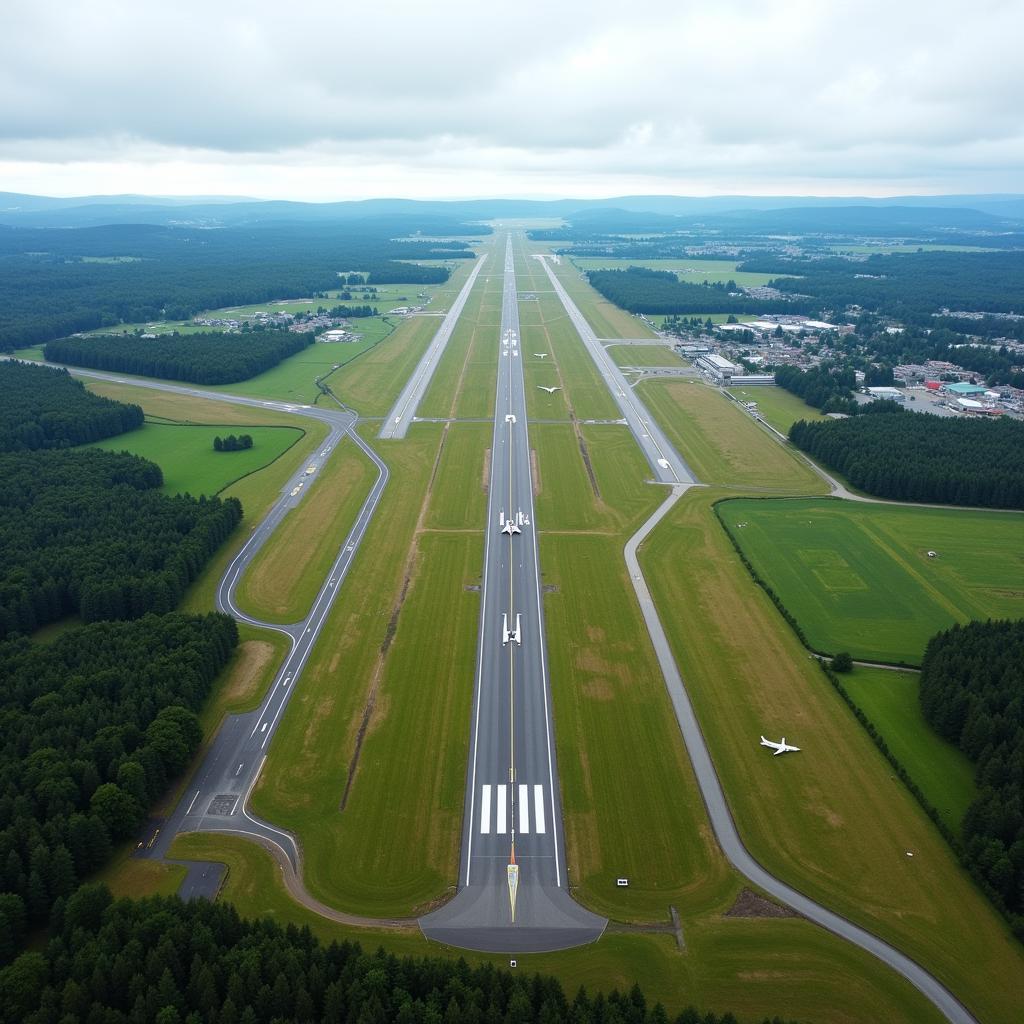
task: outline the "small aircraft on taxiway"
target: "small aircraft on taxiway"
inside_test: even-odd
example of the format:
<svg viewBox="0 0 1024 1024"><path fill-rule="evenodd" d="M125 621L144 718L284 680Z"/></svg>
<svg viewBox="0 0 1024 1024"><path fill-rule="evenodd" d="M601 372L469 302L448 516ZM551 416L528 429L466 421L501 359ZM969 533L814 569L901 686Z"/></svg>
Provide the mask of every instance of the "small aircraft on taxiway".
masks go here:
<svg viewBox="0 0 1024 1024"><path fill-rule="evenodd" d="M798 752L800 748L786 743L785 737L782 737L781 741L777 743L767 739L762 735L760 738L761 742L760 745L773 749L773 757L788 752Z"/></svg>
<svg viewBox="0 0 1024 1024"><path fill-rule="evenodd" d="M551 394L562 389L559 386L547 387L538 385L538 388L548 393Z"/></svg>

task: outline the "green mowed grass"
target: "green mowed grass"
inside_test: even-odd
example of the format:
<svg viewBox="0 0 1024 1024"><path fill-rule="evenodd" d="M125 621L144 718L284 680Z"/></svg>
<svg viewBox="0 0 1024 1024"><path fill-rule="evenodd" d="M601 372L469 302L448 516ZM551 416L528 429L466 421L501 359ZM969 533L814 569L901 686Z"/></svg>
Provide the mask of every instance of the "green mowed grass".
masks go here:
<svg viewBox="0 0 1024 1024"><path fill-rule="evenodd" d="M306 479L306 493L298 505L287 513L245 572L237 591L238 604L248 614L263 621L289 623L299 621L308 613L316 596L352 527L377 475L373 463L346 437L337 446L318 473Z"/></svg>
<svg viewBox="0 0 1024 1024"><path fill-rule="evenodd" d="M673 1014L690 1005L721 1013L728 1009L751 1021L766 1017L782 1004L789 1015L826 1024L846 1024L860 1020L883 1020L897 1024L938 1024L943 1019L908 985L872 957L804 922L793 920L710 919L686 931L687 953L679 953L672 935L605 933L597 943L575 950L517 956L517 974L540 972L557 976L570 1000L582 984L590 993L628 990L638 982L650 1006L659 1001ZM488 963L507 970L508 955L474 953L424 941L418 928L380 930L337 924L293 902L282 885L280 872L266 850L237 836L190 832L176 837L171 856L188 860L212 860L227 864L228 872L220 898L231 902L245 918L269 917L284 926L308 927L321 942L359 941L367 952L380 948L397 956L427 956L464 959L471 965ZM135 889L137 895L149 894L149 888Z"/></svg>
<svg viewBox="0 0 1024 1024"><path fill-rule="evenodd" d="M717 484L810 494L822 493L828 489L821 479L792 452L768 435L746 412L716 390L694 381L674 379L651 379L638 386L637 392L668 437L702 483Z"/></svg>
<svg viewBox="0 0 1024 1024"><path fill-rule="evenodd" d="M977 795L972 764L961 751L937 735L923 718L919 702L919 680L917 674L856 666L852 672L841 677L843 686L879 732L890 749L951 829L958 831L968 806Z"/></svg>
<svg viewBox="0 0 1024 1024"><path fill-rule="evenodd" d="M718 506L719 515L760 576L769 583L802 628L812 648L831 654L845 649L859 659L919 664L928 639L941 629L973 619L1024 618L1024 518L1019 513L920 508L828 500L751 500L727 501Z"/></svg>
<svg viewBox="0 0 1024 1024"><path fill-rule="evenodd" d="M613 361L619 366L663 366L682 367L688 365L672 348L662 345L613 345L607 347L606 351Z"/></svg>
<svg viewBox="0 0 1024 1024"><path fill-rule="evenodd" d="M720 489L691 489L641 548L641 562L741 836L750 851L771 873L888 940L940 978L982 1021L1017 1021L1024 1006L1024 952L1003 921L987 902L911 794L900 781L761 588L755 585L714 516L712 505L724 495ZM784 735L802 748L801 754L775 760L757 743L760 735Z"/></svg>
<svg viewBox="0 0 1024 1024"><path fill-rule="evenodd" d="M776 278L790 275L744 272L737 271L738 262L723 260L668 259L626 259L575 257L571 261L583 272L604 269L626 269L631 266L673 272L682 282L700 285L706 282L710 284L725 283L731 280L741 287L753 287L764 286Z"/></svg>
<svg viewBox="0 0 1024 1024"><path fill-rule="evenodd" d="M492 425L485 423L454 423L449 425L433 484L432 497L426 519L426 527L437 530L473 530L482 532L485 526L488 481L490 469L489 449L492 442Z"/></svg>
<svg viewBox="0 0 1024 1024"><path fill-rule="evenodd" d="M290 427L228 425L212 427L208 426L147 422L141 428L85 446L110 451L128 451L157 463L164 472L163 492L171 494L182 493L216 495L237 480L261 469L278 458L305 435L303 430ZM247 433L253 437L253 448L235 452L218 452L213 449L214 436Z"/></svg>
<svg viewBox="0 0 1024 1024"><path fill-rule="evenodd" d="M816 421L828 418L817 409L806 404L802 399L780 387L772 386L760 387L735 387L728 390L740 402L756 402L759 415L778 431L787 434L792 424L798 420Z"/></svg>

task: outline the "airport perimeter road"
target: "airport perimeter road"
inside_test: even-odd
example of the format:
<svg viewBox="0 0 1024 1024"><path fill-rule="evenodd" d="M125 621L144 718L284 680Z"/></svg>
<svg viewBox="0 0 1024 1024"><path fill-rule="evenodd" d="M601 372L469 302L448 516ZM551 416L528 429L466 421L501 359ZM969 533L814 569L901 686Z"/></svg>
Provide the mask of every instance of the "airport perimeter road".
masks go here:
<svg viewBox="0 0 1024 1024"><path fill-rule="evenodd" d="M696 483L695 477L631 387L620 369L614 362L543 256L535 256L543 265L555 291L633 433L659 482L674 485Z"/></svg>
<svg viewBox="0 0 1024 1024"><path fill-rule="evenodd" d="M296 877L301 877L300 852L293 836L253 816L246 807L249 795L257 780L272 737L377 507L389 476L387 466L355 431L356 415L346 410L253 399L153 381L67 367L74 375L212 400L291 413L326 422L331 430L319 450L303 463L283 488L277 501L229 565L217 588L216 602L218 609L243 621L287 635L291 647L258 711L228 717L217 733L177 807L152 833L136 854L141 857L164 860L176 833L192 831L218 831L247 836L279 850ZM302 500L340 440L347 435L375 465L379 474L315 599L311 610L303 621L288 626L254 620L238 608L233 595L239 579L285 515ZM223 871L202 865L191 867L181 889L184 897L215 896Z"/></svg>
<svg viewBox="0 0 1024 1024"><path fill-rule="evenodd" d="M487 258L486 254L479 258L473 270L441 324L434 338L410 379L402 390L394 406L386 417L378 435L380 439L403 439L441 358L478 275Z"/></svg>
<svg viewBox="0 0 1024 1024"><path fill-rule="evenodd" d="M530 456L519 332L518 306L511 240L506 242L498 376L487 517L477 668L464 810L459 889L453 901L419 921L426 938L473 950L518 953L568 948L597 940L608 922L577 905L568 894L558 773L555 759Z"/></svg>

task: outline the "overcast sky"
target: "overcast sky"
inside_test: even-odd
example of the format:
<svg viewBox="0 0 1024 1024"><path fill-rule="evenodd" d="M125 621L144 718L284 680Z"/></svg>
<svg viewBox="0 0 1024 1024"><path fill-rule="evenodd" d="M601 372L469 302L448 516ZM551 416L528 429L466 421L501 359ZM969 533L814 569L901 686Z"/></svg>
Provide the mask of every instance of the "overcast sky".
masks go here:
<svg viewBox="0 0 1024 1024"><path fill-rule="evenodd" d="M318 200L371 197L606 196L621 194L886 194L1024 191L1024 0L700 0L486 0L281 2L218 0L4 0L0 46L0 190L66 195L102 193L225 194Z"/></svg>

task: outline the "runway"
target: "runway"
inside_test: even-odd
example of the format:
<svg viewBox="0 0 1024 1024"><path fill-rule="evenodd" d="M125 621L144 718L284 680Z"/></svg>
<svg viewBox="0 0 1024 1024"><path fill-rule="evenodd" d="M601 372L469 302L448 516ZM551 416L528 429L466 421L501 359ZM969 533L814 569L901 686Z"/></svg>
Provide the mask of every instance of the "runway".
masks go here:
<svg viewBox="0 0 1024 1024"><path fill-rule="evenodd" d="M487 258L486 254L479 258L470 275L438 329L430 345L390 411L386 417L378 435L379 439L397 439L404 438L431 380L483 265Z"/></svg>
<svg viewBox="0 0 1024 1024"><path fill-rule="evenodd" d="M527 418L520 347L517 290L510 237L506 242L498 366L475 690L466 786L458 894L450 903L419 921L426 938L473 950L520 953L566 948L597 940L607 922L577 905L568 894L559 781L555 756Z"/></svg>

